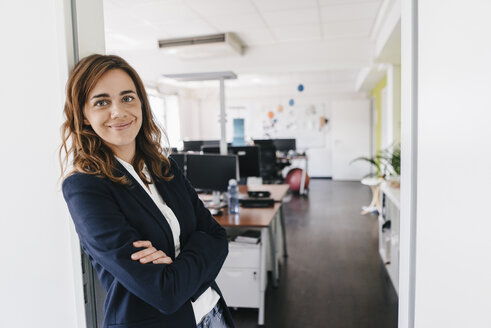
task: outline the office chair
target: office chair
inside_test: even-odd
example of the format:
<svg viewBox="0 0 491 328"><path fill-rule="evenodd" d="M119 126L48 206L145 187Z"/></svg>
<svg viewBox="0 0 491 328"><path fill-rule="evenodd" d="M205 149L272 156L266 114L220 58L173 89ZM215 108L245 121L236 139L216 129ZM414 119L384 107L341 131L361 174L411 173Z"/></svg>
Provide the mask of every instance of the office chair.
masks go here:
<svg viewBox="0 0 491 328"><path fill-rule="evenodd" d="M276 148L272 145L263 145L265 144L259 146L260 160L260 166L261 176L263 180L263 183L275 183L281 181L281 176L278 171L276 155Z"/></svg>

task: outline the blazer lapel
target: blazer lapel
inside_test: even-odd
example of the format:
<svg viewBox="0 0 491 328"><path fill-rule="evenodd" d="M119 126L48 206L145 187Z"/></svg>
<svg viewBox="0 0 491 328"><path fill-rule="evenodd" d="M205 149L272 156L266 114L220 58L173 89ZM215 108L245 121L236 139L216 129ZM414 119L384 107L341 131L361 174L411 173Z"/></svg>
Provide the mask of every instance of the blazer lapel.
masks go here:
<svg viewBox="0 0 491 328"><path fill-rule="evenodd" d="M182 210L179 205L179 198L180 196L177 190L170 188L171 183L167 183L162 181L158 181L155 176L151 172L152 176L154 182L155 180L155 185L162 198L166 204L172 211L176 217L179 223L180 227L180 241L182 246L182 241L187 232L186 226L185 222L181 221L182 217L183 217ZM164 172L164 167L162 170L162 175Z"/></svg>
<svg viewBox="0 0 491 328"><path fill-rule="evenodd" d="M129 189L130 193L151 215L157 222L164 232L167 238L168 244L168 248L171 252L171 257L175 259L175 250L173 237L171 229L166 219L162 213L153 200L132 175L132 174L127 171L122 164L117 161L116 165L121 174L127 177L130 181L132 185L125 187ZM162 194L163 199L165 199Z"/></svg>

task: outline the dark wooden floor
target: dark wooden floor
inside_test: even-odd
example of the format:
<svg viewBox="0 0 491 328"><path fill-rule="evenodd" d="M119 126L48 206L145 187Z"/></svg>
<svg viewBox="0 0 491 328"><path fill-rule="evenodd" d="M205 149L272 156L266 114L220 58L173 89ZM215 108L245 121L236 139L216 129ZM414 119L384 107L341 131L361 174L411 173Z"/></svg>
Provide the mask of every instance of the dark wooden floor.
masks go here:
<svg viewBox="0 0 491 328"><path fill-rule="evenodd" d="M289 258L280 266L280 283L277 289L268 284L266 296L265 326L269 328L305 328L309 327L344 328L397 328L397 296L378 254L377 221L375 216L360 216L361 206L369 203L371 197L369 189L358 182L340 182L329 180L311 180L309 197L293 196L285 206ZM253 309L231 310L237 328L256 327L258 311Z"/></svg>

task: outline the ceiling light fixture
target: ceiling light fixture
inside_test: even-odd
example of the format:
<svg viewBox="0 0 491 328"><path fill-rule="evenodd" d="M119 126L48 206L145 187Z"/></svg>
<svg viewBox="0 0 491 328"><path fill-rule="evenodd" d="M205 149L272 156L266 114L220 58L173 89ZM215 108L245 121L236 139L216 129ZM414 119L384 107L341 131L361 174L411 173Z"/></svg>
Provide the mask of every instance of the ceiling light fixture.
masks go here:
<svg viewBox="0 0 491 328"><path fill-rule="evenodd" d="M244 51L244 45L234 33L229 32L227 33L218 34L181 38L167 39L158 41L159 48L163 50L167 54L172 54L184 59L190 59L216 57L232 55L242 55Z"/></svg>

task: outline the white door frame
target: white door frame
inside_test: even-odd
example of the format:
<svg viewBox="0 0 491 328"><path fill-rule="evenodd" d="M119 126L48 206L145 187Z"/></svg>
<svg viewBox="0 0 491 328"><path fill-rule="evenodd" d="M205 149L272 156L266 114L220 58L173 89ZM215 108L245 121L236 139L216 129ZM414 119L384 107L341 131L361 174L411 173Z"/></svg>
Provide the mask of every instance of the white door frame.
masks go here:
<svg viewBox="0 0 491 328"><path fill-rule="evenodd" d="M399 328L414 328L415 318L415 306L416 240L417 187L418 115L418 6L418 0L403 0L401 4L401 124L401 200L400 234L399 291Z"/></svg>

